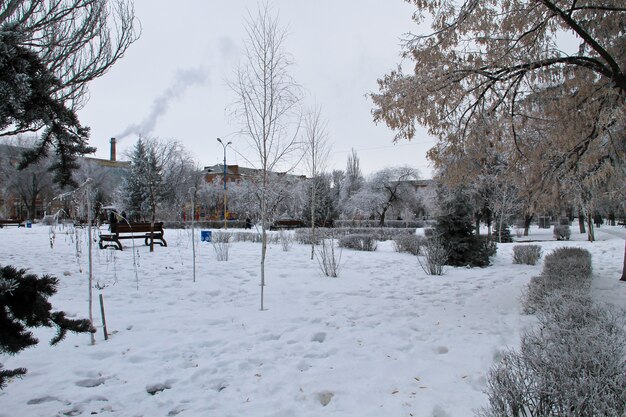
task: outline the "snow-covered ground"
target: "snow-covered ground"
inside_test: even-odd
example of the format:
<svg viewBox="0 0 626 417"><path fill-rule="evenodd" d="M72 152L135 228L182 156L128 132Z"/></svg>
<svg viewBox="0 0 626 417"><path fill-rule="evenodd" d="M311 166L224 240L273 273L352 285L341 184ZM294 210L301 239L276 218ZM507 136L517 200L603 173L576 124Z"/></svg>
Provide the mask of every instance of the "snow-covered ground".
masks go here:
<svg viewBox="0 0 626 417"><path fill-rule="evenodd" d="M93 266L95 282L94 298L103 293L110 340L103 341L99 305L94 304L94 322L99 326L96 344L92 346L88 335L72 335L53 348L47 344L54 333L48 328L36 331L40 344L12 357L0 356L6 368L28 367L28 374L0 391L0 417L101 415L108 416L360 416L403 416L466 417L485 403L486 373L505 348L517 348L521 332L534 318L521 315L519 297L530 278L540 272L541 266L512 265L512 244L501 244L491 267L481 269L449 268L443 277L426 276L412 255L395 253L391 242L381 242L374 253L344 250L339 278L323 278L316 262L309 259L310 247L296 244L288 253L276 244L268 250L265 311L260 311L260 244L238 242L232 245L228 262L217 262L211 243L197 242L197 280L193 282L190 231L166 230L167 248L157 246L152 254L144 245L119 251L93 249ZM64 310L76 317L88 317L87 253L85 231L68 228L35 225L32 229L0 228L0 264L27 268L35 274L49 273L60 278L59 292L51 300L55 308ZM547 253L555 247L576 246L590 250L593 256L595 297L626 307L626 283L618 282L622 266L626 228L604 226L597 230L598 241L590 243L574 229L571 242L554 242L550 230L531 229L531 237Z"/></svg>

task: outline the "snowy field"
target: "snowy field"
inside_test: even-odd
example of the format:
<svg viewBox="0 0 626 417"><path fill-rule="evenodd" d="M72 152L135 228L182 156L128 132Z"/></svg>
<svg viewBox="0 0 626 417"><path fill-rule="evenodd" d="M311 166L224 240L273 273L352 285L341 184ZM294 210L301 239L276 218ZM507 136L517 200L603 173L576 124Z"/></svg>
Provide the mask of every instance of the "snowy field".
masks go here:
<svg viewBox="0 0 626 417"><path fill-rule="evenodd" d="M6 368L27 367L29 373L0 392L0 417L59 416L268 416L301 417L312 416L379 417L383 416L466 417L486 402L485 387L488 370L506 348L517 348L521 331L534 323L532 317L520 315L519 296L531 277L538 274L542 266L512 265L512 244L500 244L492 266L484 269L449 268L443 277L426 276L412 255L395 253L391 242L381 242L373 253L344 250L339 278L323 278L316 262L309 259L310 247L295 244L289 252L274 244L268 251L265 311L260 311L260 244L233 243L228 262L217 262L212 244L197 242L197 281L193 282L190 231L166 230L167 248L157 246L152 254L144 245L132 249L129 239L123 252L93 248L94 279L101 290L94 288L94 298L103 293L110 339L104 342L98 303L93 309L98 331L93 347L88 335L70 335L54 348L47 345L54 332L48 329L36 331L41 343L13 357L0 356ZM24 267L37 274L49 273L60 278L59 292L51 300L55 308L65 310L75 317L88 317L87 252L85 231L68 228L34 225L32 229L0 228L0 264ZM554 242L550 230L531 229L531 238L542 246L545 254L562 245L582 247L592 252L594 271L594 297L626 307L626 284L618 281L623 263L625 228L604 226L597 230L598 241L589 244L574 225L571 242Z"/></svg>

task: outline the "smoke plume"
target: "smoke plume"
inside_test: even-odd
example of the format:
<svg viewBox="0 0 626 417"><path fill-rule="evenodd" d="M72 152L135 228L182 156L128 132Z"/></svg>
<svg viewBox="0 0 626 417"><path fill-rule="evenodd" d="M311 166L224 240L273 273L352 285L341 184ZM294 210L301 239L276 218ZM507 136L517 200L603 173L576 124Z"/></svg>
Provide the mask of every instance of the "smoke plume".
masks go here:
<svg viewBox="0 0 626 417"><path fill-rule="evenodd" d="M192 86L204 83L207 78L208 72L206 68L190 69L178 70L171 86L170 86L153 101L150 112L141 123L129 125L120 133L114 136L119 140L130 135L148 135L153 131L160 117L167 113L170 107L171 102L182 97L188 88Z"/></svg>

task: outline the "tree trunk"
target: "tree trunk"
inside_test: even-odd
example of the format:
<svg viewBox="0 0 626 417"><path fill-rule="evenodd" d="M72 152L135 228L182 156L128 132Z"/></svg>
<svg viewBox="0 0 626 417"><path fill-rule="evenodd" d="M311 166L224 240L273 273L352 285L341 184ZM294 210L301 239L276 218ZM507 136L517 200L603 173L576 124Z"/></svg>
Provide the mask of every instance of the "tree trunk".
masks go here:
<svg viewBox="0 0 626 417"><path fill-rule="evenodd" d="M622 275L620 281L626 281L626 239L625 242L624 259Z"/></svg>
<svg viewBox="0 0 626 417"><path fill-rule="evenodd" d="M476 236L479 236L480 234L480 216L476 215L475 218L475 230Z"/></svg>
<svg viewBox="0 0 626 417"><path fill-rule="evenodd" d="M384 227L386 211L387 211L387 208L383 208L382 212L381 212L379 224L380 227Z"/></svg>
<svg viewBox="0 0 626 417"><path fill-rule="evenodd" d="M578 213L578 220L580 233L586 233L585 224L585 219L583 214L581 210L579 208Z"/></svg>
<svg viewBox="0 0 626 417"><path fill-rule="evenodd" d="M267 247L267 229L266 231L268 213L267 212L267 205L265 192L266 192L264 183L264 189L262 190L261 201L261 219L262 241L261 271L261 305L260 310L263 311L264 309L264 297L265 275L265 263Z"/></svg>
<svg viewBox="0 0 626 417"><path fill-rule="evenodd" d="M524 218L524 236L528 236L529 234L529 230L534 214L529 214L531 215L526 214Z"/></svg>
<svg viewBox="0 0 626 417"><path fill-rule="evenodd" d="M315 210L316 188L316 179L314 176L313 180L314 182L312 186L311 201L311 260L315 259L314 258L314 253L316 232L315 221Z"/></svg>
<svg viewBox="0 0 626 417"><path fill-rule="evenodd" d="M590 242L594 242L595 240L594 226L593 222L593 218L591 214L591 211L589 211L586 216L587 220L587 225L588 233L587 231L588 241Z"/></svg>

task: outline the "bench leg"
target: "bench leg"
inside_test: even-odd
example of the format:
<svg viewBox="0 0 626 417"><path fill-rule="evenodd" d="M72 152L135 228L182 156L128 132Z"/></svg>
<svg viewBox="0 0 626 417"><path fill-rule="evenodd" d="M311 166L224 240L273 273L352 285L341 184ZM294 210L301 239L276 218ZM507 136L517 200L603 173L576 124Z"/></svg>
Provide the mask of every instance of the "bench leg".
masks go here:
<svg viewBox="0 0 626 417"><path fill-rule="evenodd" d="M145 242L144 242L146 246L150 246L150 240L152 239L154 240L154 244L158 244L163 247L167 247L167 243L163 237L161 236L156 236L153 238L149 237L151 236L146 236L145 238Z"/></svg>

